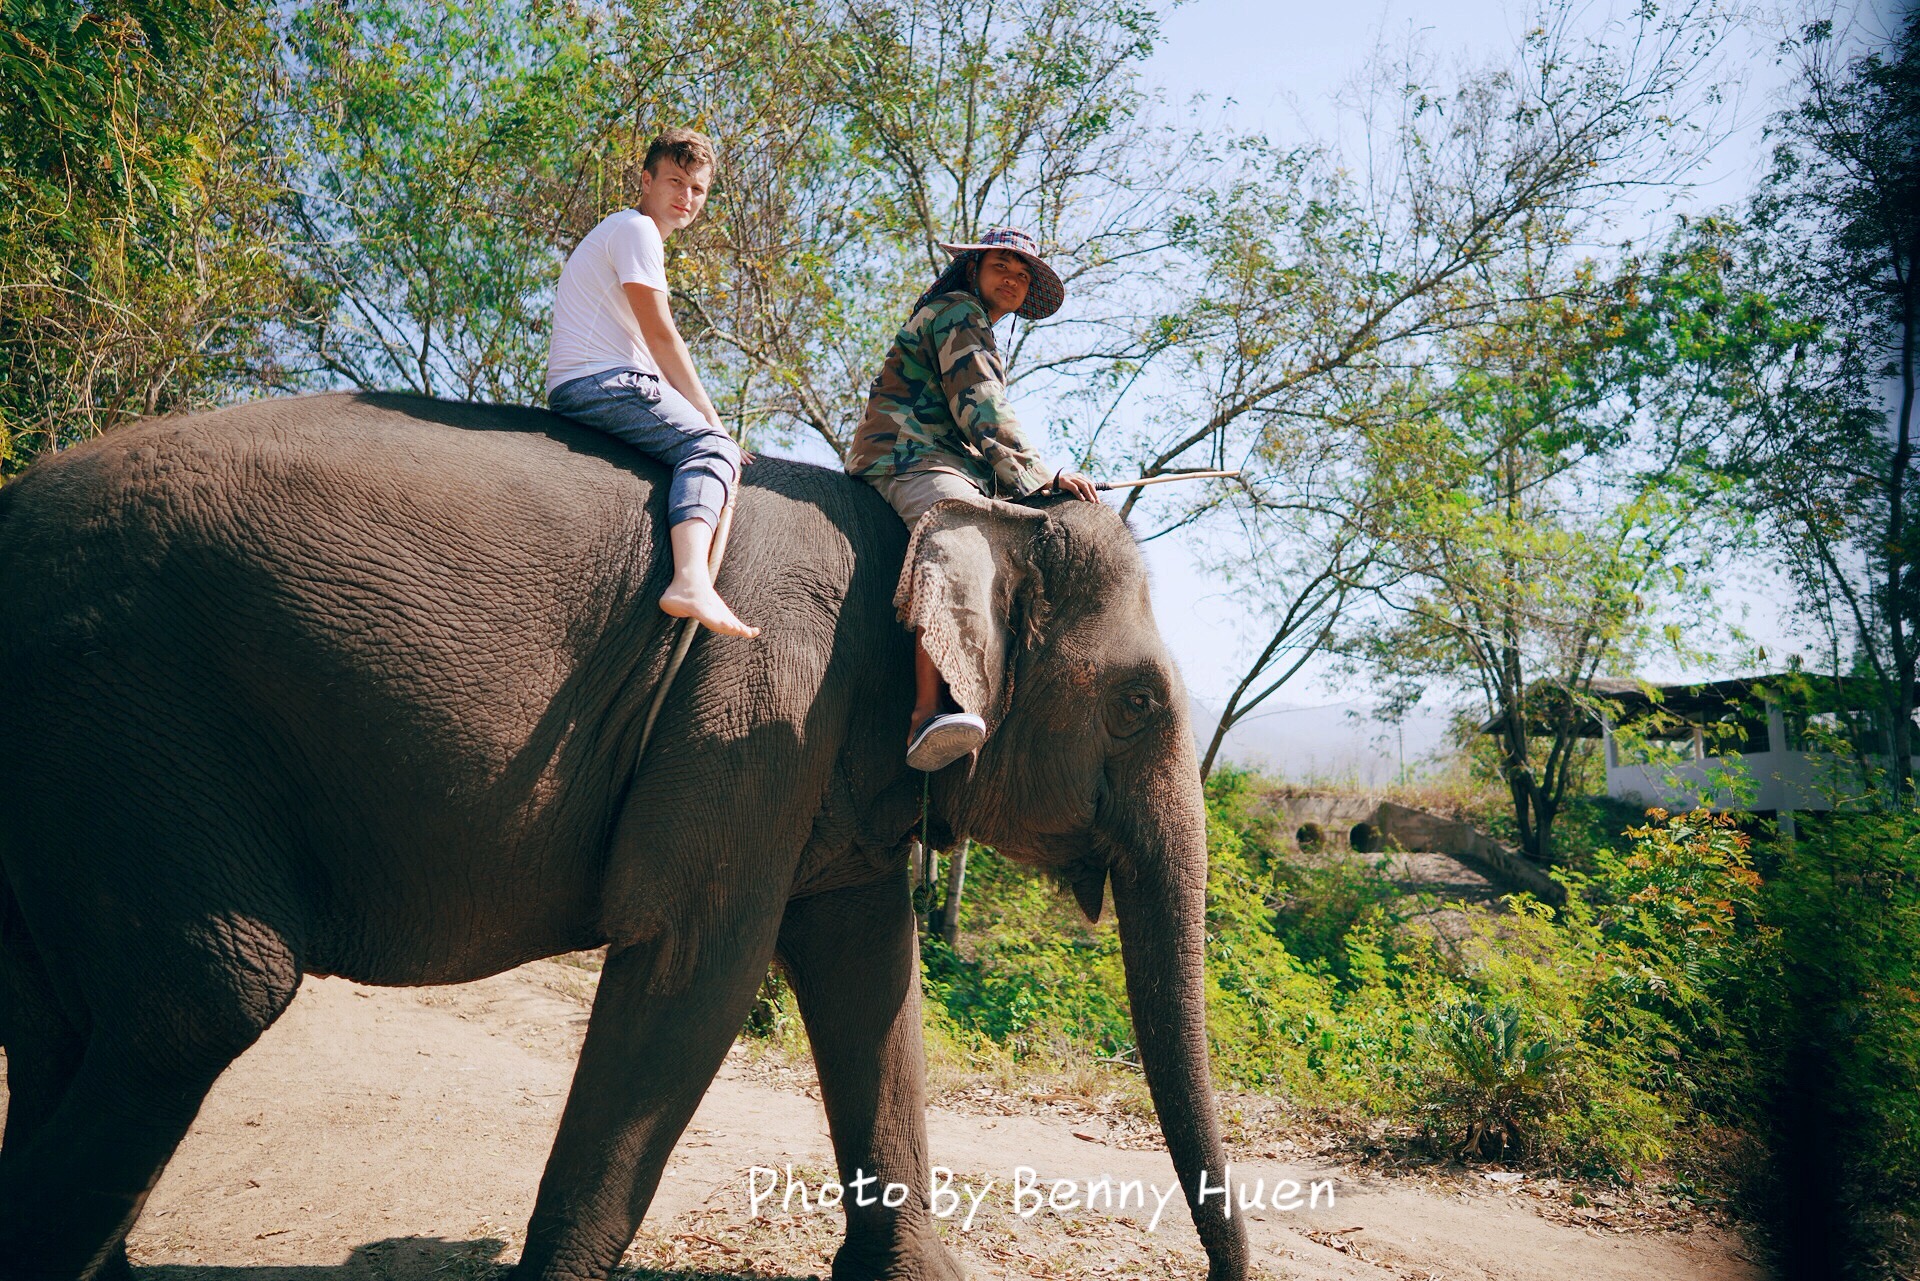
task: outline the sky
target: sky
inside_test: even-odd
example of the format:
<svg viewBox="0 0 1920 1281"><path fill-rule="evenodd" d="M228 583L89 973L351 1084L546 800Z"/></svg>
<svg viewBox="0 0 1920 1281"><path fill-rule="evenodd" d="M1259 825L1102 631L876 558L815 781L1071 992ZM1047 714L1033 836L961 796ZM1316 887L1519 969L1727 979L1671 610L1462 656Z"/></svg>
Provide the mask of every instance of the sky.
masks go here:
<svg viewBox="0 0 1920 1281"><path fill-rule="evenodd" d="M1176 105L1200 96L1233 127L1263 132L1274 141L1338 132L1336 97L1366 68L1371 51L1382 42L1398 48L1415 32L1442 61L1475 63L1507 56L1519 40L1525 8L1492 0L1346 0L1336 4L1282 4L1269 0L1192 0L1164 16L1161 45L1144 73ZM1296 677L1258 723L1249 723L1237 756L1293 775L1376 783L1439 746L1445 708L1427 705L1399 734L1368 718L1372 702L1364 682L1334 679L1322 670ZM1652 194L1622 214L1615 239L1642 238L1678 209L1703 210L1739 200L1762 172L1767 153L1760 129L1789 86L1790 69L1778 64L1773 52L1782 19L1778 11L1748 27L1730 23L1724 54L1734 72L1735 96L1724 109L1725 134L1685 190ZM1220 707L1261 641L1230 591L1197 568L1193 548L1169 538L1147 545L1157 616L1192 693L1205 704ZM1725 613L1776 657L1801 648L1775 606L1785 589L1763 560L1723 567ZM1596 29L1619 7L1595 2L1581 13ZM1691 679L1722 673L1655 669L1654 679Z"/></svg>
<svg viewBox="0 0 1920 1281"><path fill-rule="evenodd" d="M1470 63L1505 58L1518 43L1530 7L1492 0L1344 0L1337 4L1302 4L1255 0L1187 0L1163 16L1161 46L1145 68L1146 81L1162 86L1176 103L1201 94L1211 101L1232 100L1229 116L1239 126L1260 129L1279 141L1306 128L1323 135L1334 131L1334 99L1367 64L1377 43L1400 48L1413 33L1446 62L1458 57ZM1788 75L1774 63L1773 45L1779 17L1756 17L1750 28L1729 23L1724 51L1738 69L1731 119L1737 130L1716 152L1708 169L1694 176L1696 208L1739 197L1765 160L1758 129ZM1630 6L1597 0L1582 7L1583 25L1596 30Z"/></svg>

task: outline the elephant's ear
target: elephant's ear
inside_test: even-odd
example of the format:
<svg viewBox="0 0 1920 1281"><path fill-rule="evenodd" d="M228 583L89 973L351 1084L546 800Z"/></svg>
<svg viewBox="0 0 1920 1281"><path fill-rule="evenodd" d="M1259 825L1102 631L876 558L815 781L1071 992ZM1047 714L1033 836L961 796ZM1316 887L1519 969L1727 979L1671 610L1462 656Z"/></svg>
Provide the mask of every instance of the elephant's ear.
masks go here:
<svg viewBox="0 0 1920 1281"><path fill-rule="evenodd" d="M1041 595L1030 552L1045 515L1001 502L951 499L934 504L913 529L894 600L902 623L920 632L925 649L961 708L983 717L991 734L1003 717L1011 694L1011 653L1017 634L1038 625Z"/></svg>

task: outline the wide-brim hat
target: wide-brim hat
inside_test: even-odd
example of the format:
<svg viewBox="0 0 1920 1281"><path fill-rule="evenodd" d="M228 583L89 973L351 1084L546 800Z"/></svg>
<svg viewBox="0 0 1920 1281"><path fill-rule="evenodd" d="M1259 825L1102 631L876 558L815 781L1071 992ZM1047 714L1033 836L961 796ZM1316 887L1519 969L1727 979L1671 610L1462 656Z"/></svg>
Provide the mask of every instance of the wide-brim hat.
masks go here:
<svg viewBox="0 0 1920 1281"><path fill-rule="evenodd" d="M1059 276L1041 256L1036 240L1020 228L989 227L975 243L939 243L939 247L957 257L970 251L1004 250L1018 254L1030 267L1031 279L1026 299L1014 314L1030 320L1044 319L1057 311L1064 301L1064 286Z"/></svg>

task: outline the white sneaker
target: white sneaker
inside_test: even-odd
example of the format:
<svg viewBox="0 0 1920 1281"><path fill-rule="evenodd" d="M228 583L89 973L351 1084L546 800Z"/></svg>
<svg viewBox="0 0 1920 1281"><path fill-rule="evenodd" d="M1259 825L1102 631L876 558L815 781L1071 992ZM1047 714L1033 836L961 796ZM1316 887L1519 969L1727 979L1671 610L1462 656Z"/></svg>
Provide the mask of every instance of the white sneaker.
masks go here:
<svg viewBox="0 0 1920 1281"><path fill-rule="evenodd" d="M909 742L906 758L909 767L926 772L936 772L982 746L986 738L986 725L981 717L964 711L932 716L925 721Z"/></svg>

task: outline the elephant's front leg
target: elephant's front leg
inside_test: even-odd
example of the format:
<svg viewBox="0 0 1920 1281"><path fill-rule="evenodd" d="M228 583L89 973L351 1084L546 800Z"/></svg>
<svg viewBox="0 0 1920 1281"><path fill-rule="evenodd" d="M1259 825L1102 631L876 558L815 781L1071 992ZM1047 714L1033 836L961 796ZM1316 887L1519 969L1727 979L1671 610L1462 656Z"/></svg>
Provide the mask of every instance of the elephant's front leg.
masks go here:
<svg viewBox="0 0 1920 1281"><path fill-rule="evenodd" d="M672 1149L691 1118L739 1029L772 957L778 910L770 905L729 929L667 931L649 941L611 950L600 980L582 1052L551 1157L544 1172L520 1263L513 1274L518 1281L596 1281L609 1275L637 1231Z"/></svg>
<svg viewBox="0 0 1920 1281"><path fill-rule="evenodd" d="M904 863L897 874L882 884L809 896L790 905L780 932L779 953L797 995L812 1046L844 1194L848 1237L834 1260L833 1281L960 1279L965 1273L938 1238L929 1206L929 1175L924 1106L924 1062L916 933ZM904 1203L886 1206L888 1184L906 1187Z"/></svg>

